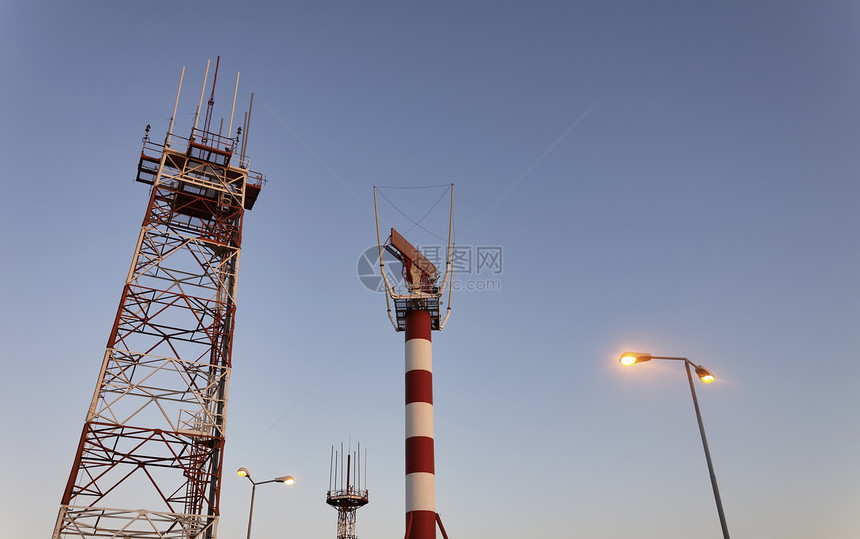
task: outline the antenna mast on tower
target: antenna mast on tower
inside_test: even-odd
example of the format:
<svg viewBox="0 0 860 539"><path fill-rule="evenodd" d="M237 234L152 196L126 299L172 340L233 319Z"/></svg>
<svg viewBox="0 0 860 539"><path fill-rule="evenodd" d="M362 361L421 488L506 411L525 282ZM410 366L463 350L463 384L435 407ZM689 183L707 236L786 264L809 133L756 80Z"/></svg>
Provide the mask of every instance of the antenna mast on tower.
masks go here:
<svg viewBox="0 0 860 539"><path fill-rule="evenodd" d="M172 132L184 75L183 68L173 113L163 145L150 140L147 125L136 180L151 187L142 225L108 341L54 529L52 539L91 538L180 539L215 539L217 531L225 431L225 415L235 319L237 277L244 212L252 208L265 180L260 173L251 171L244 153L235 154L240 138L209 131L214 99L214 82L203 130L198 130L199 104L188 138ZM201 102L207 83L204 76Z"/></svg>

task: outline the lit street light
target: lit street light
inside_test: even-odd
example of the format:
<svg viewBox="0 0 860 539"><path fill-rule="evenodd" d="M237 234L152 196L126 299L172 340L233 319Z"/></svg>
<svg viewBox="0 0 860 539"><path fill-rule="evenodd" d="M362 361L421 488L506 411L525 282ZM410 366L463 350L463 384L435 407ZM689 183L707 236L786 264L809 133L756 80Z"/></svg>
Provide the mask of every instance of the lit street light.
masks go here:
<svg viewBox="0 0 860 539"><path fill-rule="evenodd" d="M715 379L714 375L702 366L696 365L686 358L653 356L649 354L626 352L620 358L620 363L625 366L630 366L655 359L684 361L695 410L711 481L713 491L723 534L724 539L729 539L729 534L718 487L700 411L690 367L693 367L698 377L705 383L712 383Z"/></svg>
<svg viewBox="0 0 860 539"><path fill-rule="evenodd" d="M249 471L244 467L240 467L237 472L240 477L246 477L252 484L252 491L250 505L249 521L248 526L247 539L250 539L251 535L252 520L256 486L269 483L279 482L289 486L295 483L295 477L288 475L279 477L274 479L261 482L255 482L251 477Z"/></svg>

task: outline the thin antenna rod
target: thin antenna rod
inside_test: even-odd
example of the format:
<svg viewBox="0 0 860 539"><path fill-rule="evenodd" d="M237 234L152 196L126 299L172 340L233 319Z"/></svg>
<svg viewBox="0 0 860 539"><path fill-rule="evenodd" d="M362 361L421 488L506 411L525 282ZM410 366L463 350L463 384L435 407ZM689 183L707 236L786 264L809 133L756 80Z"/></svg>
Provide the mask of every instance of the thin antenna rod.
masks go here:
<svg viewBox="0 0 860 539"><path fill-rule="evenodd" d="M453 193L454 185L452 182L451 187L451 195L449 215L449 235L448 239L449 249L449 262L450 260L450 251L452 242L453 220Z"/></svg>
<svg viewBox="0 0 860 539"><path fill-rule="evenodd" d="M350 468L351 462L351 454L347 455L346 482L346 490L349 491L350 489L350 476L351 472Z"/></svg>
<svg viewBox="0 0 860 539"><path fill-rule="evenodd" d="M172 134L173 127L177 109L184 76L185 66L183 66L181 72L179 84L177 92L175 104L171 118L167 134L167 139L165 144L168 148L170 145L170 138Z"/></svg>
<svg viewBox="0 0 860 539"><path fill-rule="evenodd" d="M237 72L236 81L234 90L234 94L232 103L230 119L227 134L228 137L230 137L232 132L232 127L234 116L236 99L238 90L239 78L239 72Z"/></svg>
<svg viewBox="0 0 860 539"><path fill-rule="evenodd" d="M442 287L439 292L443 294L452 266L452 239L453 217L453 183L450 187L451 192L450 199L449 228L449 234L447 251L446 256L446 272L442 283Z"/></svg>
<svg viewBox="0 0 860 539"><path fill-rule="evenodd" d="M217 76L220 63L220 56L218 56L216 60L216 68L213 77L213 83L209 101L208 102L207 110L204 122L203 135L202 139L205 144L209 133L212 114L214 106L214 93L217 80Z"/></svg>
<svg viewBox="0 0 860 539"><path fill-rule="evenodd" d="M365 489L367 489L367 449L365 449L365 463L363 467L364 471L364 481Z"/></svg>
<svg viewBox="0 0 860 539"><path fill-rule="evenodd" d="M252 108L253 104L254 94L252 91L251 95L248 113L247 112L244 134L245 135L242 143L242 147L241 156L244 158L247 146L248 139L248 135L250 124Z"/></svg>
<svg viewBox="0 0 860 539"><path fill-rule="evenodd" d="M451 275L451 282L449 282L447 308L445 317L440 324L439 329L443 330L446 323L451 313L452 307L452 294L453 288L452 284L453 280L453 275Z"/></svg>
<svg viewBox="0 0 860 539"><path fill-rule="evenodd" d="M382 244L379 229L376 190L376 186L373 186L374 206L377 238L378 240L378 251L380 272L386 287L386 294L385 294L388 316L393 325L395 330L398 330L397 322L392 315L391 312L389 297L393 292L388 282L385 270L382 249Z"/></svg>
<svg viewBox="0 0 860 539"><path fill-rule="evenodd" d="M193 138L193 131L197 130L198 123L200 111L202 107L202 104L208 78L208 73L211 61L211 60L207 60L207 64L204 77L203 86L201 90L200 98L197 109L195 113L195 117L193 129L192 134Z"/></svg>
<svg viewBox="0 0 860 539"><path fill-rule="evenodd" d="M446 266L446 279L450 276L450 281L448 284L448 296L446 316L445 317L440 324L439 329L442 330L450 315L452 307L451 307L453 287L453 273L451 273L453 243L452 242L453 218L453 193L454 185L452 182L451 187L450 216L449 219L449 233L448 252ZM445 280L443 280L443 289L445 285Z"/></svg>
<svg viewBox="0 0 860 539"><path fill-rule="evenodd" d="M334 459L334 446L333 444L331 448L330 465L330 471L329 486L329 490L332 490L332 474Z"/></svg>
<svg viewBox="0 0 860 539"><path fill-rule="evenodd" d="M240 166L244 167L245 166L244 161L244 157L242 154L242 149L244 146L244 144L241 144L239 148L240 160ZM247 112L244 113L244 114L242 127L239 129L246 130L247 126ZM237 140L240 135L238 133L237 135Z"/></svg>

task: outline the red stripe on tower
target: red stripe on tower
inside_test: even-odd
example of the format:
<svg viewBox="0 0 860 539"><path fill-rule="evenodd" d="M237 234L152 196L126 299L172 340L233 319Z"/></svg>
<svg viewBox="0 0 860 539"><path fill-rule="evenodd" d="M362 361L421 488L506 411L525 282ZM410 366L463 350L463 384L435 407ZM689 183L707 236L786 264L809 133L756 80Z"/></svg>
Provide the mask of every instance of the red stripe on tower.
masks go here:
<svg viewBox="0 0 860 539"><path fill-rule="evenodd" d="M432 373L431 317L429 312L424 310L411 310L406 313L405 326L405 402L406 406L405 427L406 432L405 447L406 477L406 536L410 539L435 539L436 521L433 422Z"/></svg>

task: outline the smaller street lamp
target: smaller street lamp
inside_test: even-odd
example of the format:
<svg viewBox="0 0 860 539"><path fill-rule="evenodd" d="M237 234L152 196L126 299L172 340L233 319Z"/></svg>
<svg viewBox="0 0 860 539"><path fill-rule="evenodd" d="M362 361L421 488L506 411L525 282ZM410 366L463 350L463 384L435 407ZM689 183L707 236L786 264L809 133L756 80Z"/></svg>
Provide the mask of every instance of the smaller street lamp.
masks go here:
<svg viewBox="0 0 860 539"><path fill-rule="evenodd" d="M250 505L249 521L248 526L247 539L250 539L251 535L251 530L256 486L269 483L279 482L287 485L291 485L295 483L295 479L293 476L289 475L279 477L270 480L259 482L255 482L251 477L250 473L246 467L240 467L237 472L240 477L246 477L252 484L252 491Z"/></svg>
<svg viewBox="0 0 860 539"><path fill-rule="evenodd" d="M702 366L696 365L686 358L680 357L673 357L655 356L645 353L625 352L620 358L620 363L625 366L630 366L655 359L684 361L697 419L714 495L724 539L730 539L725 516L710 453L691 373L691 365L700 379L707 384L715 381L713 374Z"/></svg>

